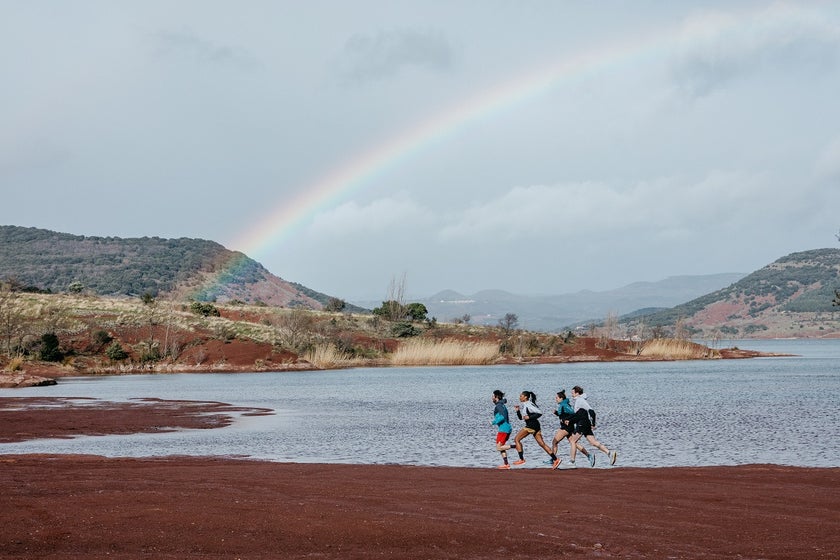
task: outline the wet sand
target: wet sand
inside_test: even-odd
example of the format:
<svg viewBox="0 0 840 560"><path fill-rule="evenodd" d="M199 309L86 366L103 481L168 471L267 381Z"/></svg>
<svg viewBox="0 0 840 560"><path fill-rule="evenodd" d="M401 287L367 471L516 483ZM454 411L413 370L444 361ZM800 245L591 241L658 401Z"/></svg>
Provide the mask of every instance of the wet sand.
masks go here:
<svg viewBox="0 0 840 560"><path fill-rule="evenodd" d="M547 468L508 470L371 465L288 464L227 458L108 459L92 456L0 455L0 558L211 558L544 558L837 558L840 546L840 468L799 468L767 465L648 469L630 468L557 470ZM113 413L74 422L73 406L28 407L18 398L11 409L4 398L0 403L0 442L32 438L37 426L49 424L51 436L60 435L62 424L75 428L67 434L106 433L125 428L152 431L176 427L217 415L216 420L200 427L225 424L222 403L144 402L143 407L124 403L98 403ZM211 408L198 415L187 414L206 405Z"/></svg>

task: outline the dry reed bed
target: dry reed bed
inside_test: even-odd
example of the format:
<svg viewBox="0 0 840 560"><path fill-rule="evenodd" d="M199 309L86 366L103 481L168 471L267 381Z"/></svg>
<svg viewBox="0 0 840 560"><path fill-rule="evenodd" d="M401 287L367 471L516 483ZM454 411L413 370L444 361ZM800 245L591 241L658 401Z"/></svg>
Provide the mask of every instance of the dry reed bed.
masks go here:
<svg viewBox="0 0 840 560"><path fill-rule="evenodd" d="M395 350L391 357L391 364L401 366L424 365L485 365L491 363L499 357L499 348L498 344L487 342L444 341L415 339L402 344Z"/></svg>
<svg viewBox="0 0 840 560"><path fill-rule="evenodd" d="M388 357L385 365L398 366L474 365L485 365L494 362L499 356L499 344L486 342L471 342L444 340L429 340L415 339L403 343ZM307 361L319 368L324 369L363 366L372 364L370 360L350 357L331 344L321 344L312 349L306 356Z"/></svg>
<svg viewBox="0 0 840 560"><path fill-rule="evenodd" d="M642 356L672 360L690 360L699 359L720 358L720 353L703 345L686 340L680 339L654 339L645 343L639 353Z"/></svg>

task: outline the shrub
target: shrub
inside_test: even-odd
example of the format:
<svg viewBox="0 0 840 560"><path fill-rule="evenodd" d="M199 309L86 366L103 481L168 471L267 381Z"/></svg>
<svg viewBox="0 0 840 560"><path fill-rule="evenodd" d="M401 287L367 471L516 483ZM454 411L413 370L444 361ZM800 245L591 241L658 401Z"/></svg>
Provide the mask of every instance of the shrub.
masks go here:
<svg viewBox="0 0 840 560"><path fill-rule="evenodd" d="M391 329L392 335L396 337L401 338L417 336L420 332L416 327L409 322L398 322L393 325Z"/></svg>
<svg viewBox="0 0 840 560"><path fill-rule="evenodd" d="M330 312L340 312L344 310L346 306L346 302L343 300L338 298L332 297L328 301L324 306L324 310Z"/></svg>
<svg viewBox="0 0 840 560"><path fill-rule="evenodd" d="M94 342L101 347L111 342L113 339L107 331L101 330L97 330L93 336Z"/></svg>
<svg viewBox="0 0 840 560"><path fill-rule="evenodd" d="M405 308L401 303L395 300L389 300L387 301L383 301L381 307L377 307L372 310L372 314L375 316L383 317L391 321L398 321L406 316Z"/></svg>
<svg viewBox="0 0 840 560"><path fill-rule="evenodd" d="M405 313L410 320L415 321L424 321L427 317L428 311L425 305L421 303L409 303L404 309Z"/></svg>
<svg viewBox="0 0 840 560"><path fill-rule="evenodd" d="M44 361L53 362L57 362L63 360L63 355L59 348L59 339L55 333L46 333L42 335L41 340L40 359Z"/></svg>
<svg viewBox="0 0 840 560"><path fill-rule="evenodd" d="M84 289L84 285L79 281L72 281L67 287L68 292L74 294L80 294Z"/></svg>
<svg viewBox="0 0 840 560"><path fill-rule="evenodd" d="M125 359L129 356L118 341L113 341L106 351L106 355L113 361L120 361Z"/></svg>
<svg viewBox="0 0 840 560"><path fill-rule="evenodd" d="M156 342L150 345L144 343L142 346L142 350L140 355L140 359L142 363L153 362L160 360L162 358L159 346Z"/></svg>
<svg viewBox="0 0 840 560"><path fill-rule="evenodd" d="M210 303L194 301L190 304L190 309L193 313L207 317L210 316L214 316L219 317L220 313L217 307Z"/></svg>

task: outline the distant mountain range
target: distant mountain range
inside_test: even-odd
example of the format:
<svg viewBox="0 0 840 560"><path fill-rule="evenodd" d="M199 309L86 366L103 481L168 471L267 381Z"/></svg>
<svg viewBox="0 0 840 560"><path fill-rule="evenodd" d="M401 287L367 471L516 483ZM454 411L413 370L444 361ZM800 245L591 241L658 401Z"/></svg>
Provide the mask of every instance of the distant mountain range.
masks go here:
<svg viewBox="0 0 840 560"><path fill-rule="evenodd" d="M429 311L429 316L444 322L463 318L468 315L472 324L495 325L508 313L516 313L521 328L538 331L551 332L558 331L587 322L602 322L609 313L619 316L644 308L648 310L669 308L729 285L745 277L746 273L724 273L710 275L688 276L673 276L657 282L638 282L613 290L598 292L585 290L576 293L545 296L532 296L518 295L500 290L484 290L471 295L466 295L450 290L442 291L426 298L411 300L423 303ZM356 301L356 305L375 307L381 305L381 301Z"/></svg>
<svg viewBox="0 0 840 560"><path fill-rule="evenodd" d="M226 301L239 300L245 303L320 309L330 300L329 296L273 275L260 264L241 253L228 250L216 242L192 238L165 239L154 237L132 238L80 236L40 229L14 226L0 226L0 280L11 280L24 289L58 292L77 291L107 296L171 295L175 297L200 301ZM361 310L351 305L348 310Z"/></svg>
<svg viewBox="0 0 840 560"><path fill-rule="evenodd" d="M496 325L508 313L517 314L520 329L555 332L582 327L601 328L609 316L615 317L616 328L611 337L690 336L697 338L737 338L840 337L840 308L832 305L836 289L840 289L840 249L826 248L790 254L750 274L734 273L694 276L674 276L658 282L638 282L613 290L598 292L588 291L552 296L524 296L498 290L487 290L468 295L448 290L417 300L427 307L430 315L442 321L469 319L473 324ZM378 305L382 302L355 302L360 305Z"/></svg>

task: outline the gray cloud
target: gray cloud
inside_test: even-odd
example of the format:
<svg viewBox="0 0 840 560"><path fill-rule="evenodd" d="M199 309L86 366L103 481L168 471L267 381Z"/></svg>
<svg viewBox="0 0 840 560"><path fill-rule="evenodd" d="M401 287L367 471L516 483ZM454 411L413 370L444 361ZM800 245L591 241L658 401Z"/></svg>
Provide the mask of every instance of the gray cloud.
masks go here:
<svg viewBox="0 0 840 560"><path fill-rule="evenodd" d="M742 17L712 13L707 13L688 20L684 27L684 34L692 37L675 57L671 70L674 80L682 90L693 96L702 97L734 81L758 72L773 70L794 74L818 74L836 68L840 51L840 27L805 7L777 4L758 16ZM706 32L706 28L714 28L714 32Z"/></svg>
<svg viewBox="0 0 840 560"><path fill-rule="evenodd" d="M155 42L157 53L162 56L188 56L196 60L216 64L225 64L243 68L253 67L256 63L256 59L243 49L214 42L187 31L160 30L152 34Z"/></svg>
<svg viewBox="0 0 840 560"><path fill-rule="evenodd" d="M399 30L397 31L381 31L374 34L355 34L347 40L342 55L340 77L343 82L360 83L391 77L408 68L418 68L435 71L447 71L452 65L454 57L453 48L443 33L438 31Z"/></svg>
<svg viewBox="0 0 840 560"><path fill-rule="evenodd" d="M42 138L23 140L19 138L13 145L5 146L0 150L0 177L9 176L23 172L38 172L57 168L65 164L71 157L71 152L64 147L48 139Z"/></svg>

